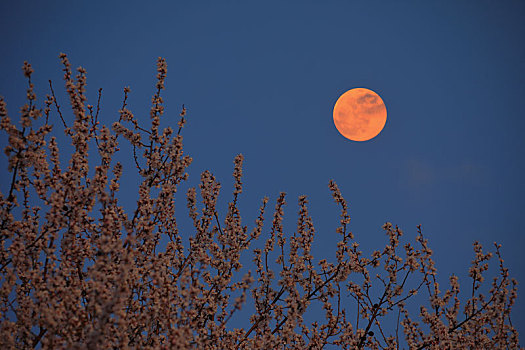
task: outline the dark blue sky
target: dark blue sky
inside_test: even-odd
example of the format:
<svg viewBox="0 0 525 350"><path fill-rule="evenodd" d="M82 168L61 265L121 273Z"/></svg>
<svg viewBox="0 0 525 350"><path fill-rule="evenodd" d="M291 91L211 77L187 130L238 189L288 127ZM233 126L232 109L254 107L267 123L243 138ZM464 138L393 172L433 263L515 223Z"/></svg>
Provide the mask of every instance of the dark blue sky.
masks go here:
<svg viewBox="0 0 525 350"><path fill-rule="evenodd" d="M24 99L26 82L20 69L25 59L35 67L34 80L40 103L48 92L47 79L53 79L57 91L63 86L58 53L67 53L74 67L81 65L88 71L88 94L93 104L99 87L103 88L101 121L110 124L117 119L125 85L131 88L129 108L147 124L149 103L154 92L155 60L160 55L168 60L168 76L164 96L167 107L166 123L175 125L182 103L188 107L188 124L184 131L186 151L195 159L189 170L191 186L197 183L201 171L210 169L223 185L223 204L231 199L233 159L238 152L244 154L244 222L252 227L261 198L269 195L272 209L280 190L288 193L287 222L292 231L296 218L298 194L310 197L311 213L318 231L316 250L320 255L334 255L339 212L326 185L334 178L350 206L351 228L364 250L379 249L387 242L380 226L387 220L399 225L410 240L415 237L416 225L421 224L433 250L445 291L448 275L455 273L465 278L472 257L472 241L479 240L488 248L495 240L503 245L503 255L512 275L525 284L523 223L525 208L525 136L525 44L525 2L519 1L266 1L76 2L3 1L0 5L0 29L3 49L0 58L0 94L6 98L10 112L14 117ZM342 92L355 87L367 87L380 94L388 110L386 127L378 137L363 143L348 141L337 132L332 120L332 107ZM525 302L520 291L512 320L519 330L525 330ZM130 174L127 185L136 186ZM3 172L2 191L7 187Z"/></svg>

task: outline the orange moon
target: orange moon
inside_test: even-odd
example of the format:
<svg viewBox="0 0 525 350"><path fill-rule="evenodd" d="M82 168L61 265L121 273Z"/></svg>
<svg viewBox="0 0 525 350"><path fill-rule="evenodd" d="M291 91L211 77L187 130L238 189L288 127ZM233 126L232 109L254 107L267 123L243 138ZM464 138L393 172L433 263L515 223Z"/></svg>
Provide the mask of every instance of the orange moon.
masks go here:
<svg viewBox="0 0 525 350"><path fill-rule="evenodd" d="M372 139L381 132L385 125L387 117L386 107L383 101L379 95L373 91L365 88L354 88L341 95L334 106L333 115L334 123L337 129L344 137L354 141L366 141Z"/></svg>

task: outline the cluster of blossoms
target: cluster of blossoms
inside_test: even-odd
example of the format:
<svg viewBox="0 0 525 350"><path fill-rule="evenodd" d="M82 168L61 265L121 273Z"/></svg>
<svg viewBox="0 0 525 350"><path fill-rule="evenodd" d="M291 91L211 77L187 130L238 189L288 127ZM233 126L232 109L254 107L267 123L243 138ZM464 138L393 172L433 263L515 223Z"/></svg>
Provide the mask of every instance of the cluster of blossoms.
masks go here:
<svg viewBox="0 0 525 350"><path fill-rule="evenodd" d="M0 98L0 128L6 135L9 178L7 193L0 193L0 348L97 349L276 349L280 348L317 349L332 347L343 349L464 349L519 348L518 336L509 315L517 297L517 286L504 266L499 244L492 253L484 253L480 244L474 243L475 257L469 272L472 282L470 298L461 302L458 277L450 277L450 288L441 293L431 252L419 226L415 243L401 244L402 230L388 222L382 227L388 239L385 247L366 257L350 232L348 206L336 184L331 180L328 187L341 211L335 261L316 260L312 251L315 231L306 196L299 197L297 227L293 233L285 233L283 222L286 194L278 195L269 229L263 227L269 199L264 197L252 230L242 223L238 198L243 192L241 154L234 159L234 193L222 219L217 206L221 185L210 171L202 172L199 187L187 190L185 207L194 230L179 233L174 195L188 176L186 170L193 159L183 153L182 132L186 119L186 108L181 110L177 133L169 127L160 129L164 109L162 93L167 72L165 59L157 61L157 84L150 111L151 126L142 126L127 107L129 88L125 88L118 120L110 128L99 124L100 94L96 106L86 104L86 71L79 67L74 78L67 56L61 53L66 89L75 119L64 118L51 84L43 109L36 108L31 66L25 62L23 71L28 80L27 103L21 109L20 127L11 121L4 100ZM113 159L118 150L120 136L130 143L139 180L136 209L128 213L118 200L123 166ZM74 149L66 166L61 162L57 137L51 136L53 120L58 120ZM482 283L492 257L499 259L499 271L488 288ZM249 304L254 313L245 320L243 329L231 326ZM418 295L426 300L414 316L408 304ZM311 323L312 308L325 317ZM253 270L246 269L245 257L252 257ZM96 150L98 158L89 155L90 146Z"/></svg>

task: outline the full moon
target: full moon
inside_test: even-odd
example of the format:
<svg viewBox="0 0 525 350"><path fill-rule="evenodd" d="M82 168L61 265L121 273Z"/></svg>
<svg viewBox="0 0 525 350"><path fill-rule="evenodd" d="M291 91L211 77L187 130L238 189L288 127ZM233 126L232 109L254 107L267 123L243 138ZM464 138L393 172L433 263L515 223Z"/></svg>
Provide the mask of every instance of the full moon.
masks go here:
<svg viewBox="0 0 525 350"><path fill-rule="evenodd" d="M338 131L346 138L355 141L366 141L372 139L380 133L385 125L387 116L386 107L383 101L379 95L373 91L365 88L354 88L341 95L334 106L333 115L334 123Z"/></svg>

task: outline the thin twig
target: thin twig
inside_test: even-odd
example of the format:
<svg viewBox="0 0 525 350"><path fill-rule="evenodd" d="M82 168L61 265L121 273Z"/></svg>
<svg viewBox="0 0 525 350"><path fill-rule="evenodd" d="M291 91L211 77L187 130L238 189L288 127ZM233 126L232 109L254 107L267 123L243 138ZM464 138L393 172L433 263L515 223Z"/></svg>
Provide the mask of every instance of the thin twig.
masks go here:
<svg viewBox="0 0 525 350"><path fill-rule="evenodd" d="M67 129L68 128L66 123L64 119L60 110L60 106L57 101L52 85L52 81L50 80L49 79L49 84L52 94L55 105L59 114L61 120L63 124L65 129Z"/></svg>

